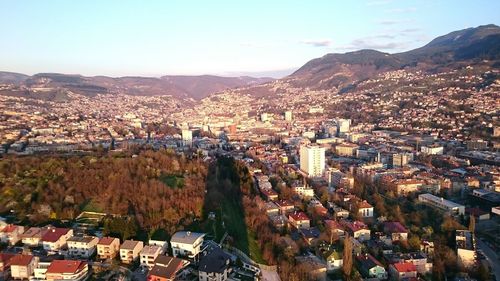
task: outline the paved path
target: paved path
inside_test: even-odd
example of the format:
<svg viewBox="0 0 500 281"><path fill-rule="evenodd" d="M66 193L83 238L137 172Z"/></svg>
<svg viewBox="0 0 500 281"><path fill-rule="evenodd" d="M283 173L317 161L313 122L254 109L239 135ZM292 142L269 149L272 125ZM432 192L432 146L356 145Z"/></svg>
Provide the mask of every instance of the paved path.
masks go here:
<svg viewBox="0 0 500 281"><path fill-rule="evenodd" d="M485 243L479 239L477 239L476 242L477 247L482 250L488 261L491 267L497 281L500 281L500 261L498 256L497 253L493 250Z"/></svg>
<svg viewBox="0 0 500 281"><path fill-rule="evenodd" d="M263 281L281 281L281 280L277 272L275 271L273 271L265 270L261 268L262 280Z"/></svg>

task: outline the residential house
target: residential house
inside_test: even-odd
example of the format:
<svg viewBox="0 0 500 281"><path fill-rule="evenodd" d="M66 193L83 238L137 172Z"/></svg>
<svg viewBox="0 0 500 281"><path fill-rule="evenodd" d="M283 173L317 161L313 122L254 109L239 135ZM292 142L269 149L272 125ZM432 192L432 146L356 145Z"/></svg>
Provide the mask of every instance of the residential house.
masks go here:
<svg viewBox="0 0 500 281"><path fill-rule="evenodd" d="M31 227L25 231L21 236L22 243L25 245L30 246L37 246L41 245L43 235L49 231L49 228L45 227L42 228L38 227Z"/></svg>
<svg viewBox="0 0 500 281"><path fill-rule="evenodd" d="M195 258L201 251L201 246L203 242L205 234L203 233L199 233L187 231L181 231L175 233L172 237L170 242L171 244L173 255L174 257L178 257L183 256L181 257Z"/></svg>
<svg viewBox="0 0 500 281"><path fill-rule="evenodd" d="M396 192L399 196L401 196L418 191L425 183L425 181L416 179L397 179L392 182Z"/></svg>
<svg viewBox="0 0 500 281"><path fill-rule="evenodd" d="M28 279L32 276L34 272L34 268L35 268L39 258L31 255L26 255L18 254L11 258L10 261L11 277L14 279Z"/></svg>
<svg viewBox="0 0 500 281"><path fill-rule="evenodd" d="M9 244L10 245L14 245L21 240L21 236L24 231L24 227L22 226L15 225L11 224L4 226L0 231L0 242Z"/></svg>
<svg viewBox="0 0 500 281"><path fill-rule="evenodd" d="M120 242L119 238L109 237L102 237L97 244L97 253L100 259L112 259L116 257L119 253L120 247Z"/></svg>
<svg viewBox="0 0 500 281"><path fill-rule="evenodd" d="M231 273L230 263L231 257L219 248L214 248L210 253L205 256L201 258L198 269L199 271L199 281L224 281L228 280L230 271Z"/></svg>
<svg viewBox="0 0 500 281"><path fill-rule="evenodd" d="M17 254L7 253L0 253L0 280L4 272L10 269L10 260Z"/></svg>
<svg viewBox="0 0 500 281"><path fill-rule="evenodd" d="M289 214L288 219L290 224L294 227L298 229L305 228L309 228L310 226L310 219L304 212L298 211L291 214Z"/></svg>
<svg viewBox="0 0 500 281"><path fill-rule="evenodd" d="M360 272L364 278L370 278L387 279L387 273L385 269L382 264L371 255L369 254L362 254L355 257L358 268Z"/></svg>
<svg viewBox="0 0 500 281"><path fill-rule="evenodd" d="M154 265L155 259L160 255L162 251L162 247L154 245L147 245L141 250L140 255L140 264L142 267L146 267L150 270Z"/></svg>
<svg viewBox="0 0 500 281"><path fill-rule="evenodd" d="M345 236L345 232L343 227L338 221L332 220L325 220L325 225L328 229L330 233L339 238Z"/></svg>
<svg viewBox="0 0 500 281"><path fill-rule="evenodd" d="M67 240L68 252L69 256L78 258L87 259L93 255L96 251L96 248L99 241L98 237L91 236L87 236L81 237L77 236L73 236Z"/></svg>
<svg viewBox="0 0 500 281"><path fill-rule="evenodd" d="M263 207L266 211L267 214L271 216L278 215L280 211L279 207L273 202L266 202Z"/></svg>
<svg viewBox="0 0 500 281"><path fill-rule="evenodd" d="M268 189L261 189L261 192L267 200L271 201L279 199L278 198L278 193L274 190L270 188Z"/></svg>
<svg viewBox="0 0 500 281"><path fill-rule="evenodd" d="M373 211L374 209L372 205L371 205L366 201L361 201L358 205L358 211L359 215L363 218L369 218L373 217L374 213Z"/></svg>
<svg viewBox="0 0 500 281"><path fill-rule="evenodd" d="M49 252L55 252L59 250L64 246L67 244L67 240L71 237L73 236L73 231L72 229L62 228L49 228L47 232L43 235L41 240L44 250L48 251Z"/></svg>
<svg viewBox="0 0 500 281"><path fill-rule="evenodd" d="M45 273L47 281L71 280L72 281L81 281L87 279L88 275L89 269L87 262L82 261L68 260L53 260L50 264Z"/></svg>
<svg viewBox="0 0 500 281"><path fill-rule="evenodd" d="M161 255L155 259L155 264L152 268L148 273L147 280L150 281L172 281L176 278L179 271L189 263L189 262L178 258Z"/></svg>
<svg viewBox="0 0 500 281"><path fill-rule="evenodd" d="M280 211L281 214L285 215L294 211L295 207L293 203L288 200L280 200L275 202L278 207L279 207Z"/></svg>
<svg viewBox="0 0 500 281"><path fill-rule="evenodd" d="M416 267L413 263L407 262L402 262L398 263L392 264L389 267L389 271L391 278L391 280L405 280L409 278L416 278L417 276L417 271Z"/></svg>
<svg viewBox="0 0 500 281"><path fill-rule="evenodd" d="M363 241L369 240L371 235L370 229L368 228L366 224L360 221L352 221L342 220L341 223L346 229L349 234L354 238L362 242Z"/></svg>
<svg viewBox="0 0 500 281"><path fill-rule="evenodd" d="M120 258L123 263L129 264L136 260L139 256L140 251L143 249L144 245L143 241L125 240L120 247Z"/></svg>
<svg viewBox="0 0 500 281"><path fill-rule="evenodd" d="M322 242L319 246L318 249L318 256L320 256L326 263L327 267L327 271L333 271L339 269L343 266L343 260L342 253L336 248L334 246L327 243Z"/></svg>
<svg viewBox="0 0 500 281"><path fill-rule="evenodd" d="M406 241L408 238L408 230L399 222L384 222L384 230L385 234L390 235L393 242L398 241Z"/></svg>

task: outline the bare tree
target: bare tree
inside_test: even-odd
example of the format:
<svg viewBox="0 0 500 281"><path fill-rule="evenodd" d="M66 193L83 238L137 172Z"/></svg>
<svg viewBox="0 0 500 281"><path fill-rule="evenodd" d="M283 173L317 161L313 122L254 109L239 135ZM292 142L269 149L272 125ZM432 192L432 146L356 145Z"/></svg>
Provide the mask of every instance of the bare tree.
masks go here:
<svg viewBox="0 0 500 281"><path fill-rule="evenodd" d="M353 247L352 243L351 238L347 235L344 240L343 259L343 270L344 276L346 280L349 280L351 273L353 265Z"/></svg>

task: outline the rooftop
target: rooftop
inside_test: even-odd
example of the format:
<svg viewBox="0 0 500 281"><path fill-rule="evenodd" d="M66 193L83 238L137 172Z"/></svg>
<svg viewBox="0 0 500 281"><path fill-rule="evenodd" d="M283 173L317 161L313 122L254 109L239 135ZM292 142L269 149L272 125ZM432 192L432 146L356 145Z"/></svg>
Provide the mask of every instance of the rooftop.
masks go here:
<svg viewBox="0 0 500 281"><path fill-rule="evenodd" d="M67 273L75 273L82 269L86 264L87 263L82 261L66 260L55 260L53 261L52 261L46 272L48 274L50 273L55 274L60 273L58 274Z"/></svg>
<svg viewBox="0 0 500 281"><path fill-rule="evenodd" d="M205 235L204 233L200 233L187 231L179 231L174 234L171 239L171 243L193 244L199 239L204 237Z"/></svg>

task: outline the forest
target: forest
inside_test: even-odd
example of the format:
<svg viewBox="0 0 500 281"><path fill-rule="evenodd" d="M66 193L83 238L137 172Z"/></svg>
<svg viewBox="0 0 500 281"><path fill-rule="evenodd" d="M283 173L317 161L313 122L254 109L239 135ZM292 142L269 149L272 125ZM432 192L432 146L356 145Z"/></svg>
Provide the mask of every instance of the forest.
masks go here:
<svg viewBox="0 0 500 281"><path fill-rule="evenodd" d="M22 223L39 225L55 221L73 220L81 211L95 211L132 218L139 228L150 230L162 228L171 233L180 228L190 225L194 220L202 217L206 176L208 165L200 160L177 155L172 151L164 150L162 151L143 151L136 155L126 153L85 156L32 156L20 157L10 156L0 160L0 214L13 216Z"/></svg>

